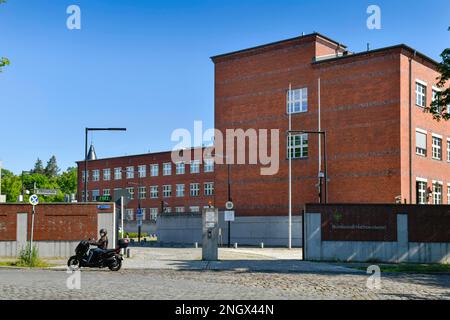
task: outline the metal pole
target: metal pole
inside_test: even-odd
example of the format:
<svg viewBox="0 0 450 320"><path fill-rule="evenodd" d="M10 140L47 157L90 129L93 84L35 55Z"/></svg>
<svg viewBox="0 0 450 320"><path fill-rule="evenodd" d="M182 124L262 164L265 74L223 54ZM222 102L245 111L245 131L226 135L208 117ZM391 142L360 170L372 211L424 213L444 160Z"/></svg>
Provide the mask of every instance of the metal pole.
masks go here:
<svg viewBox="0 0 450 320"><path fill-rule="evenodd" d="M228 201L231 201L231 196L230 179L230 164L228 164ZM232 247L231 246L231 221L228 221L228 248Z"/></svg>
<svg viewBox="0 0 450 320"><path fill-rule="evenodd" d="M324 138L324 167L325 189L325 204L329 203L328 202L328 177L327 158L326 146L327 142L326 137L326 133L324 130L323 134Z"/></svg>
<svg viewBox="0 0 450 320"><path fill-rule="evenodd" d="M125 215L124 208L124 198L125 197L121 196L120 203L121 219L121 226L122 234L122 238L124 238L124 213Z"/></svg>
<svg viewBox="0 0 450 320"><path fill-rule="evenodd" d="M289 166L289 202L288 225L288 248L291 249L292 247L292 156L291 152L292 148L288 148ZM288 107L289 119L289 129L288 142L288 146L290 146L291 142L291 134L292 126L291 128L292 102L292 88L290 83L289 86L289 103Z"/></svg>
<svg viewBox="0 0 450 320"><path fill-rule="evenodd" d="M31 227L30 244L29 261L30 263L31 261L32 253L33 249L33 245L34 229L34 219L35 211L35 207L33 204L32 209L32 223Z"/></svg>
<svg viewBox="0 0 450 320"><path fill-rule="evenodd" d="M141 227L142 221L141 214L142 216L141 207L141 196L140 192L141 184L141 177L139 171L138 174L139 181L138 186L138 210L140 217L138 221L139 225L138 226L138 241L140 245L141 231Z"/></svg>
<svg viewBox="0 0 450 320"><path fill-rule="evenodd" d="M87 166L88 142L88 128L85 128L85 155L84 172L84 176L85 180L84 185L84 197L83 202L87 202L88 197L87 194L87 184L88 184L87 180L88 180Z"/></svg>

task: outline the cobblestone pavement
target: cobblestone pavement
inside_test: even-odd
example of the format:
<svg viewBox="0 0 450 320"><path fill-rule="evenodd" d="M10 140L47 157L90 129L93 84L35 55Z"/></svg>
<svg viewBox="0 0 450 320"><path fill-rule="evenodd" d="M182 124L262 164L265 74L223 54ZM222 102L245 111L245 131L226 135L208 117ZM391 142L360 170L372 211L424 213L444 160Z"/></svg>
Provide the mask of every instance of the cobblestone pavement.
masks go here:
<svg viewBox="0 0 450 320"><path fill-rule="evenodd" d="M366 288L367 275L362 273L352 274L326 273L277 273L222 271L141 270L123 270L118 272L86 270L81 272L81 290L68 290L65 284L69 275L65 271L51 270L22 270L1 268L0 273L0 299L169 299L173 300L182 299L222 299L226 300L237 299L266 299L270 300L289 299L450 299L450 275L416 275L382 274L380 290L370 290Z"/></svg>

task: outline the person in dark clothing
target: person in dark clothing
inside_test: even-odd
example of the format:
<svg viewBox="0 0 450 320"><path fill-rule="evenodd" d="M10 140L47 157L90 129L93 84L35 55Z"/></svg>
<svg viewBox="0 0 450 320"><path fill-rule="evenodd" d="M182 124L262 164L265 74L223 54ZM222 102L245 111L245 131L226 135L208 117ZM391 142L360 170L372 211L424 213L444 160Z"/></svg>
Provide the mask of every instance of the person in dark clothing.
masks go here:
<svg viewBox="0 0 450 320"><path fill-rule="evenodd" d="M94 261L103 253L104 253L108 246L107 230L105 229L101 229L100 232L100 239L97 241L93 240L88 242L90 245L94 245L98 247L93 250L91 250L90 255L88 262Z"/></svg>

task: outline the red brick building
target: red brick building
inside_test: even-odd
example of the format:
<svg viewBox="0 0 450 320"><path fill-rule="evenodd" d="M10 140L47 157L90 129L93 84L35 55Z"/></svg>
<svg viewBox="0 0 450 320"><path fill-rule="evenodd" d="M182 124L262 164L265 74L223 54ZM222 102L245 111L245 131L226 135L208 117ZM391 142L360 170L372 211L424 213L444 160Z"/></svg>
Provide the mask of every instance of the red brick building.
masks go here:
<svg viewBox="0 0 450 320"><path fill-rule="evenodd" d="M231 170L231 191L237 215L288 215L288 146L286 134L288 127L288 89L291 84L293 92L292 129L318 131L320 118L320 129L327 132L328 180L328 202L333 203L394 203L397 197L407 203L450 203L450 122L435 122L430 114L424 113L424 107L430 105L438 75L436 62L404 44L360 53L351 53L343 44L316 33L213 57L215 68L215 127L223 133L227 129L280 129L280 170L273 176L260 176L260 165L232 165ZM319 136L310 134L297 137L292 147L296 159L292 160L294 213L299 214L304 204L318 202L318 173L325 168L319 168ZM216 164L215 182L216 200L220 207L227 199L227 165Z"/></svg>
<svg viewBox="0 0 450 320"><path fill-rule="evenodd" d="M130 220L135 220L140 197L141 206L144 220L155 220L157 214L161 213L161 203L164 202L164 212L197 212L214 200L214 164L212 160L205 159L204 161L197 160L192 151L192 161L188 163L182 162L172 163L171 152L163 152L101 159L88 161L88 201L96 201L99 196L110 196L114 201L114 193L123 190L128 190L132 200L127 204L125 219ZM84 201L84 160L78 163L78 201Z"/></svg>

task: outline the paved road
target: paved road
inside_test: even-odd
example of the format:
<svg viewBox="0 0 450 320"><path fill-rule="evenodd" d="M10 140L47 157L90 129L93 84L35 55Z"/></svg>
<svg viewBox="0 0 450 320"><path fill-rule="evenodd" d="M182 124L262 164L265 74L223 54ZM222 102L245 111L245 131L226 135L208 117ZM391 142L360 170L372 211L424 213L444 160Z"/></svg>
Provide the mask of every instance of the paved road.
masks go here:
<svg viewBox="0 0 450 320"><path fill-rule="evenodd" d="M331 299L450 299L450 275L382 275L381 290L368 290L366 286L367 276L361 273L353 274L325 273L277 273L222 271L141 270L124 270L116 273L108 271L81 271L81 290L68 290L66 284L68 275L65 271L49 270L28 270L0 269L0 299L121 299L125 298L136 299L197 299L201 300L212 299Z"/></svg>

